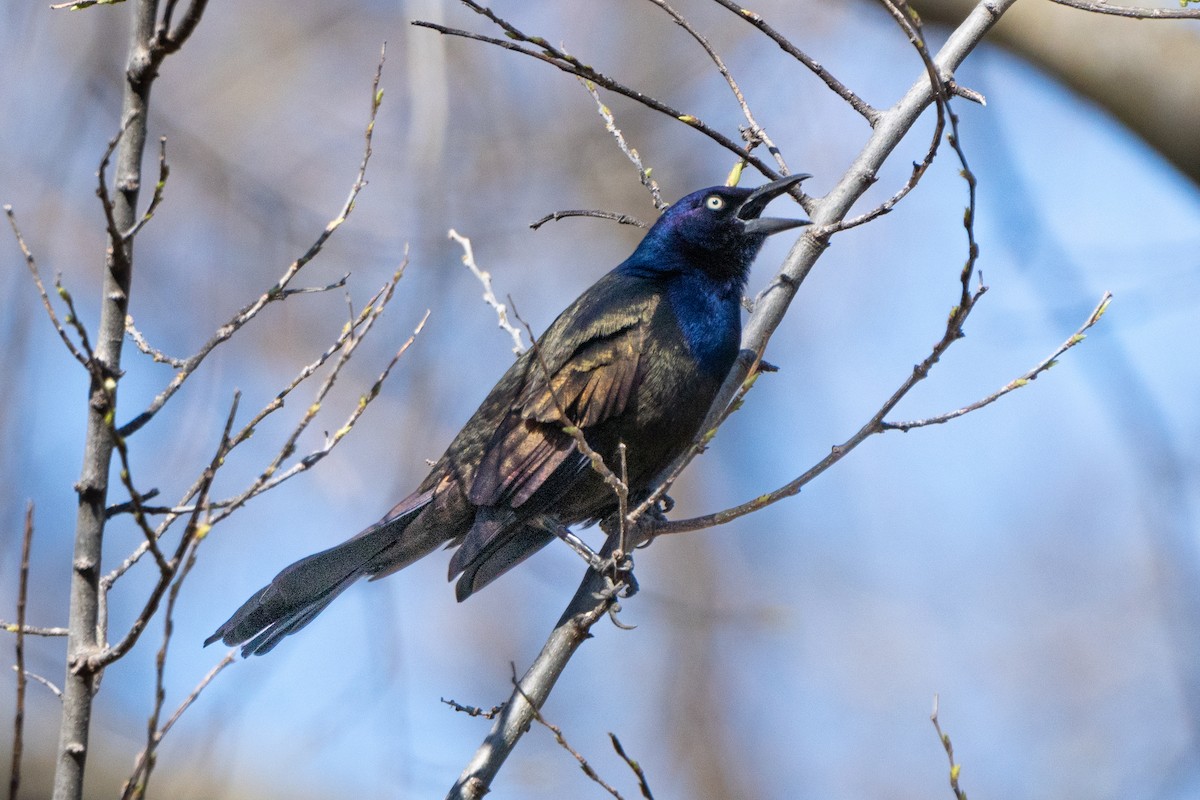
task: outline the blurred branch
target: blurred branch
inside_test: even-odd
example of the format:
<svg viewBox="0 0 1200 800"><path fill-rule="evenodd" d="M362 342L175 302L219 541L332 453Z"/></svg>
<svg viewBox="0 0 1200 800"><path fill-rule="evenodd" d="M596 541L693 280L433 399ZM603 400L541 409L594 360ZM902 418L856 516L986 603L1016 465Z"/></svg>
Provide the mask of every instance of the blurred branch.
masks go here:
<svg viewBox="0 0 1200 800"><path fill-rule="evenodd" d="M939 697L935 693L932 712L930 718L950 762L949 781L956 800L967 800L967 794L960 788L959 779L961 765L955 762L953 747L949 736L942 731L939 720Z"/></svg>
<svg viewBox="0 0 1200 800"><path fill-rule="evenodd" d="M1200 9L1182 8L1169 9L1154 7L1142 7L1115 5L1110 5L1105 2L1088 2L1084 0L1051 0L1057 4L1093 13L1118 16L1142 20L1157 19L1200 19Z"/></svg>
<svg viewBox="0 0 1200 800"><path fill-rule="evenodd" d="M371 103L368 122L364 134L364 148L357 175L346 199L338 213L326 226L310 247L287 267L275 284L257 299L244 307L214 334L195 354L184 360L168 385L150 404L147 409L119 428L118 435L129 436L150 421L216 347L227 341L271 302L284 299L297 291L287 289L290 283L304 266L319 254L330 237L346 220L353 209L358 194L366 185L365 174L372 152L372 138L376 117L382 101L382 92L378 89L386 53L382 50L372 85Z"/></svg>
<svg viewBox="0 0 1200 800"><path fill-rule="evenodd" d="M520 355L526 349L519 330L508 319L506 306L497 299L492 287L490 274L479 267L475 260L470 239L461 235L455 229L450 229L447 236L456 242L463 250L462 261L479 281L483 288L482 298L496 313L499 327L509 334L513 341L512 353Z"/></svg>
<svg viewBox="0 0 1200 800"><path fill-rule="evenodd" d="M34 527L34 504L29 500L26 510L19 571L16 612L15 661L14 668L17 674L13 723L13 734L10 767L9 800L17 800L20 787L27 675L25 668L24 645L26 611L30 557Z"/></svg>

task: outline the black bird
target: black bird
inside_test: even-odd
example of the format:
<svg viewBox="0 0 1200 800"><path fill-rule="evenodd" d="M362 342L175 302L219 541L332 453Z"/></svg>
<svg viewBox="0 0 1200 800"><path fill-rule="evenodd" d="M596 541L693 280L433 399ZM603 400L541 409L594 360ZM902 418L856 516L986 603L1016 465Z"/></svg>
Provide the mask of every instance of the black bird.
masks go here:
<svg viewBox="0 0 1200 800"><path fill-rule="evenodd" d="M457 548L448 568L460 602L547 544L571 524L596 522L617 511L617 499L565 428L578 427L590 447L615 469L619 442L625 442L627 479L631 498L648 495L658 474L692 442L739 349L742 297L751 265L768 235L807 224L806 220L761 218L766 204L808 176L796 174L754 189L713 187L686 196L663 212L630 257L583 293L506 372L417 489L373 525L347 541L290 565L248 600L204 643L244 644L242 655L267 653L284 637L303 627L360 576L378 578L397 571L443 545Z"/></svg>

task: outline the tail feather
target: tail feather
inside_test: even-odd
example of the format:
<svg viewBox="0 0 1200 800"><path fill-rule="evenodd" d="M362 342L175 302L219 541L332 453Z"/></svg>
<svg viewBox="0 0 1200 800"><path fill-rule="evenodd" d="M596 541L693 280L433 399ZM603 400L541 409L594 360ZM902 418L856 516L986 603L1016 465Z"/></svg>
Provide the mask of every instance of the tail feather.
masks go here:
<svg viewBox="0 0 1200 800"><path fill-rule="evenodd" d="M456 596L459 603L535 553L555 538L554 528L557 523L551 519L540 515L514 527L505 527L499 519L476 518L476 523L450 562L449 577L452 581L457 575Z"/></svg>
<svg viewBox="0 0 1200 800"><path fill-rule="evenodd" d="M302 559L285 568L267 585L254 594L204 642L206 646L218 640L230 646L244 644L241 655L263 654L275 647L282 638L299 630L310 622L336 597L357 579L373 572L372 563L381 552L394 547L404 531L430 500L427 494L410 497L382 520L345 542Z"/></svg>

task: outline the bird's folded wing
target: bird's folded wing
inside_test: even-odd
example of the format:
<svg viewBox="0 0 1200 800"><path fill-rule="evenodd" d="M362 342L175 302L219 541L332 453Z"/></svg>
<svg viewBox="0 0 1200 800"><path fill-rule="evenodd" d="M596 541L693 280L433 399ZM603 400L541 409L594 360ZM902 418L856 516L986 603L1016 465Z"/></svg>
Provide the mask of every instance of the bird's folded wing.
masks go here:
<svg viewBox="0 0 1200 800"><path fill-rule="evenodd" d="M533 352L526 383L511 411L491 439L475 475L469 496L472 503L482 506L504 506L517 510L542 489L561 489L560 481L573 479L581 465L575 438L563 429L570 425L585 431L625 412L634 391L641 359L646 319L635 315L625 325L604 335L582 341L547 379L545 361ZM555 474L566 469L572 476Z"/></svg>

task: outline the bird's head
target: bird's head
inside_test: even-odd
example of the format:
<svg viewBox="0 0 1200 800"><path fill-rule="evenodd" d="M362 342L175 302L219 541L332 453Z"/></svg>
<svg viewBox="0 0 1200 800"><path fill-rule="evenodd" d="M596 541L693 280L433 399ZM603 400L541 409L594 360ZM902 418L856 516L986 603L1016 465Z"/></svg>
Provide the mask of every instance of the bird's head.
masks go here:
<svg viewBox="0 0 1200 800"><path fill-rule="evenodd" d="M768 202L810 176L798 173L752 189L722 186L712 187L687 195L666 210L646 235L630 260L640 268L658 271L697 268L719 280L745 281L751 264L769 235L808 224L809 220L761 217Z"/></svg>

